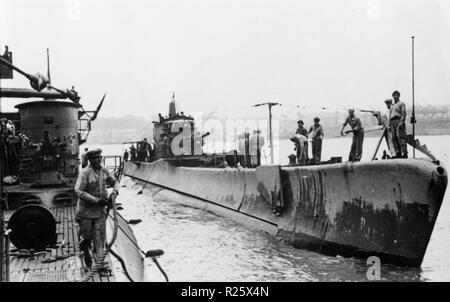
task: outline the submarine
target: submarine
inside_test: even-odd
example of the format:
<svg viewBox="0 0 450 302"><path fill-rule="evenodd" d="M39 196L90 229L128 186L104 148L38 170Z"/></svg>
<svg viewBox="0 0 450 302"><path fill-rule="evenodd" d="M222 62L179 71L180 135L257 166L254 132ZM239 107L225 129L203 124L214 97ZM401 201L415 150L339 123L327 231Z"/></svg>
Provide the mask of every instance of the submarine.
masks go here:
<svg viewBox="0 0 450 302"><path fill-rule="evenodd" d="M123 174L127 186L140 189L145 194L156 194L163 199L174 200L181 204L205 210L268 233L281 239L295 247L333 256L365 258L376 256L383 262L401 266L420 267L422 262L441 206L447 185L447 172L437 159L416 140L413 145L429 158L401 158L353 162L344 162L334 159L319 164L299 165L292 162L288 165L265 165L251 166L248 154L249 148L247 133L244 155L239 155L237 151L211 155L202 151L203 139L206 135L196 131L194 118L176 111L175 100L170 101L168 116L159 115L159 120L153 122L154 149L148 158L136 158L124 164ZM183 130L188 132L182 140L178 139Z"/></svg>
<svg viewBox="0 0 450 302"><path fill-rule="evenodd" d="M1 79L12 79L14 70L29 79L32 88L8 88L0 87L0 99L22 100L15 107L17 112L0 112L1 123L0 136L0 282L91 282L144 281L144 258L131 228L126 221L113 207L107 217L107 247L109 252L103 260L110 267L109 272L100 272L93 268L88 268L83 261L79 245L78 227L75 216L75 207L78 199L75 193L74 188L79 172L80 160L79 146L86 142L91 129L91 124L96 118L102 106L105 96L94 111L86 111L80 101L80 97L75 89L62 90L51 86L49 68L47 77L41 74L32 75L25 72L12 63L12 53L5 46L5 53L0 57ZM162 254L152 253L153 258ZM22 101L30 98L39 100Z"/></svg>

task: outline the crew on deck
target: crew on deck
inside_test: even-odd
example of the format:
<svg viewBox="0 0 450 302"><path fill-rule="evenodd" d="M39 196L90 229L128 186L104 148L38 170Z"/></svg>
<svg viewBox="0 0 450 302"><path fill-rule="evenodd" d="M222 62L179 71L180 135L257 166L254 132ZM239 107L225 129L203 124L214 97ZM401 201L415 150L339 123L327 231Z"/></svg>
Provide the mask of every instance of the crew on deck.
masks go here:
<svg viewBox="0 0 450 302"><path fill-rule="evenodd" d="M132 162L136 161L136 147L135 149L134 144L132 144L130 148L130 152L131 160Z"/></svg>
<svg viewBox="0 0 450 302"><path fill-rule="evenodd" d="M312 132L312 149L313 163L316 164L320 164L321 162L322 142L324 135L323 127L320 124L320 118L316 117L315 119L314 117L314 122L313 126L311 126L308 132L308 134Z"/></svg>
<svg viewBox="0 0 450 302"><path fill-rule="evenodd" d="M385 159L390 158L395 156L395 150L393 146L392 135L389 122L389 116L390 110L392 106L393 100L391 99L387 99L384 101L388 110L387 114L383 114L379 111L376 111L372 114L377 118L378 124L378 125L383 126L384 136L386 143L387 146L390 154L383 155L383 159Z"/></svg>
<svg viewBox="0 0 450 302"><path fill-rule="evenodd" d="M259 130L254 130L253 135L254 136L250 137L249 144L249 149L251 157L251 163L253 167L256 167L261 165L261 148L265 145L265 141L263 136L261 135L261 131Z"/></svg>
<svg viewBox="0 0 450 302"><path fill-rule="evenodd" d="M296 149L297 153L297 161L300 162L306 163L309 161L308 150L308 141L307 140L303 147L306 149L302 150ZM298 121L297 122L298 127L295 133L303 136L307 139L308 139L308 132L306 128L304 127L304 123L302 120L300 120ZM303 153L303 158L299 159L299 151L302 155Z"/></svg>
<svg viewBox="0 0 450 302"><path fill-rule="evenodd" d="M394 91L392 95L394 99L394 102L390 110L390 115L389 120L390 124L390 128L392 135L393 144L397 158L408 158L407 146L406 127L405 123L406 119L406 105L400 99L400 92Z"/></svg>
<svg viewBox="0 0 450 302"><path fill-rule="evenodd" d="M90 165L81 171L77 180L74 190L78 197L76 212L76 220L79 225L81 241L80 242L80 250L83 251L85 264L89 267L92 265L91 251L90 250L92 241L94 245L94 255L97 265L100 265L99 260L105 249L106 229L106 217L105 210L106 206L110 204L110 199L115 199L118 194L119 188L118 182L109 170L101 165L102 156L101 155L101 149L92 149L87 152L87 157L89 161ZM113 187L113 191L109 197L106 188L107 183ZM101 266L99 270L106 269Z"/></svg>
<svg viewBox="0 0 450 302"><path fill-rule="evenodd" d="M296 159L297 157L297 164L300 165L305 165L307 162L307 152L308 140L306 136L298 133L289 139L295 144L294 152L295 150L297 154Z"/></svg>
<svg viewBox="0 0 450 302"><path fill-rule="evenodd" d="M128 162L129 155L128 150L125 149L123 156L123 158L124 162Z"/></svg>
<svg viewBox="0 0 450 302"><path fill-rule="evenodd" d="M362 126L361 121L358 117L356 117L354 113L354 109L348 109L348 115L342 127L341 131L341 135L344 136L344 130L347 124L353 129L345 131L345 134L353 133L353 138L350 152L349 157L349 161L353 162L356 161L360 161L362 156L364 136L364 130Z"/></svg>

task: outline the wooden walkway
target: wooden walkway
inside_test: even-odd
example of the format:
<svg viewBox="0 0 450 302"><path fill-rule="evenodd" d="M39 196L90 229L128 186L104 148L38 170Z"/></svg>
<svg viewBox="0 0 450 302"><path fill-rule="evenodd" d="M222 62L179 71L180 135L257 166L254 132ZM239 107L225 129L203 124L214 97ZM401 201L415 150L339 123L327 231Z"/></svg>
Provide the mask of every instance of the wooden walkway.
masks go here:
<svg viewBox="0 0 450 302"><path fill-rule="evenodd" d="M84 266L78 243L78 225L75 220L75 206L69 205L50 209L56 220L58 238L57 245L33 256L24 258L19 256L13 245L11 243L10 270L10 282L75 282L84 280L91 269ZM93 282L115 282L113 274L100 274L96 272L91 280ZM12 213L8 212L5 218L7 222ZM109 266L112 270L112 264L108 256L106 260L109 262Z"/></svg>

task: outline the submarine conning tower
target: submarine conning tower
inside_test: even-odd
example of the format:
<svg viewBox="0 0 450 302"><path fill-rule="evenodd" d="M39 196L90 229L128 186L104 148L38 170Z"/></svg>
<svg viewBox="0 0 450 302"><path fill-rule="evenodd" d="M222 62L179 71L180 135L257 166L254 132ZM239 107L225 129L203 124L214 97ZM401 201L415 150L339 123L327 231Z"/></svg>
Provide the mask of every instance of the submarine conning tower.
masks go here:
<svg viewBox="0 0 450 302"><path fill-rule="evenodd" d="M79 154L78 115L79 105L72 102L56 100L43 100L23 103L14 106L19 110L20 132L25 136L25 141L22 145L21 155L19 160L18 171L19 176L22 182L28 182L33 183L38 186L64 186L73 187L78 176Z"/></svg>
<svg viewBox="0 0 450 302"><path fill-rule="evenodd" d="M48 132L49 136L52 140L56 138L62 141L65 138L73 137L78 134L78 110L79 106L72 102L53 100L42 100L18 104L14 107L19 110L21 131L26 134L31 141L39 142L44 140L45 133ZM67 154L74 155L78 157L79 149L78 139L73 139L71 143L66 146L66 150Z"/></svg>
<svg viewBox="0 0 450 302"><path fill-rule="evenodd" d="M169 104L169 116L164 117L159 113L159 120L153 122L154 126L153 131L153 136L155 144L155 149L156 159L172 157L185 154L194 154L194 130L195 126L193 117L184 115L182 111L177 113L176 109L175 100L173 95L171 102ZM173 139L186 130L190 131L190 133L180 141L180 150L181 154L173 154L171 146ZM191 140L190 144L185 140Z"/></svg>

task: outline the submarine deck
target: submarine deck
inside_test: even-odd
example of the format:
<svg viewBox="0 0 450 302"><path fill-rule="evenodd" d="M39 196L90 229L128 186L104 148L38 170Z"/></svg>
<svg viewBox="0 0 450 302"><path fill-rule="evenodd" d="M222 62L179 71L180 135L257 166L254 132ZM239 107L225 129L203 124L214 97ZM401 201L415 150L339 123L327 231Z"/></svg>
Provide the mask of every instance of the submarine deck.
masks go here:
<svg viewBox="0 0 450 302"><path fill-rule="evenodd" d="M56 219L57 225L57 245L42 252L34 254L32 257L27 257L19 256L16 248L11 243L10 248L10 282L74 282L81 281L86 278L91 270L83 265L82 254L79 249L78 240L78 225L75 221L75 205L67 205L49 209ZM103 274L95 272L90 280L92 282L116 282L113 273ZM5 222L7 223L13 211L5 212ZM108 255L107 260L111 269L112 264Z"/></svg>

